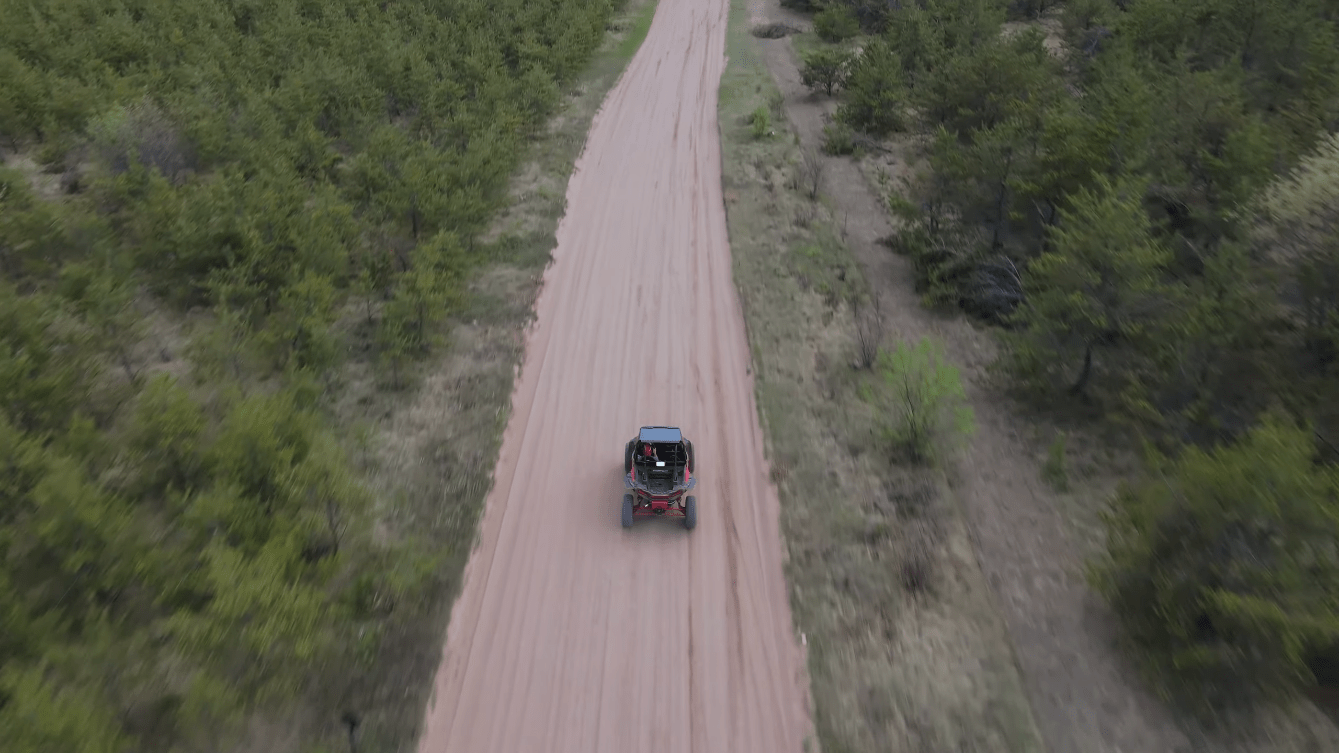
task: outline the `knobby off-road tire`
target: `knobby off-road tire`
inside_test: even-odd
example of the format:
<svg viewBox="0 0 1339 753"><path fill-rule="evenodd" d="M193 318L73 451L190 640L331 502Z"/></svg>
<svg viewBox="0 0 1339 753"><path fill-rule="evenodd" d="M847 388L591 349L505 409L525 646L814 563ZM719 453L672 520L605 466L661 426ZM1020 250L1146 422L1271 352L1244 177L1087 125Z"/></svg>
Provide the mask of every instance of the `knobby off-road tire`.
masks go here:
<svg viewBox="0 0 1339 753"><path fill-rule="evenodd" d="M624 472L626 475L631 472L633 460L634 444L630 439L625 446L625 468Z"/></svg>
<svg viewBox="0 0 1339 753"><path fill-rule="evenodd" d="M689 530L694 529L697 523L697 508L695 496L688 496L686 499L684 523L684 527Z"/></svg>
<svg viewBox="0 0 1339 753"><path fill-rule="evenodd" d="M629 494L624 494L622 504L622 526L629 529L633 524L633 496Z"/></svg>
<svg viewBox="0 0 1339 753"><path fill-rule="evenodd" d="M692 442L685 439L685 443L687 454L687 467L690 473L695 473L694 460L694 454Z"/></svg>

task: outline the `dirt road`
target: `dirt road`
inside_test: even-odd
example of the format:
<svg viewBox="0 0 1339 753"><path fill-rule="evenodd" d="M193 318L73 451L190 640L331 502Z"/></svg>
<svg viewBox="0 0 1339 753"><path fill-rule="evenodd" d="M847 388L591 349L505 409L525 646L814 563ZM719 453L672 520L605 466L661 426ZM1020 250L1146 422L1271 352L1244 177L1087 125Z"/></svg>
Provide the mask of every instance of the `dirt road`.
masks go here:
<svg viewBox="0 0 1339 753"><path fill-rule="evenodd" d="M568 190L567 212L541 295L481 531L451 623L419 749L424 753L517 751L799 752L810 727L802 655L793 631L783 576L776 493L769 481L755 409L743 321L732 277L722 196L716 100L723 59L728 0L661 0L647 38L596 119ZM696 447L700 522L690 534L676 521L648 520L624 531L619 518L623 445L644 424L679 424Z"/></svg>

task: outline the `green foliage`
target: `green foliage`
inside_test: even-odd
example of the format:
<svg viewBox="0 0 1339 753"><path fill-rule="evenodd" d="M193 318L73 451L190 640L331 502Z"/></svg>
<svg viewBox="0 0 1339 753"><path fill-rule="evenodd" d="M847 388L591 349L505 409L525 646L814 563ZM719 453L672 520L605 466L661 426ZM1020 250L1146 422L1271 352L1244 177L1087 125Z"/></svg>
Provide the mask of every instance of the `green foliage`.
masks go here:
<svg viewBox="0 0 1339 753"><path fill-rule="evenodd" d="M62 686L52 682L43 666L23 668L6 663L0 671L0 726L5 732L6 750L15 753L41 753L57 750L73 753L120 753L127 742L116 719L94 691L88 687Z"/></svg>
<svg viewBox="0 0 1339 753"><path fill-rule="evenodd" d="M830 43L842 42L861 33L860 24L850 6L837 4L830 4L813 17L813 30L823 40Z"/></svg>
<svg viewBox="0 0 1339 753"><path fill-rule="evenodd" d="M824 126L824 138L823 149L826 154L838 156L855 154L856 148L854 135L850 127L840 122L835 122Z"/></svg>
<svg viewBox="0 0 1339 753"><path fill-rule="evenodd" d="M934 125L943 125L953 132L964 135L974 130L994 127L1014 115L1035 111L1054 101L1059 96L1058 65L1045 48L1041 31L1032 26L1008 39L990 38L980 44L950 57L918 80L914 92L914 100L927 120Z"/></svg>
<svg viewBox="0 0 1339 753"><path fill-rule="evenodd" d="M402 370L409 359L426 353L436 342L436 325L455 301L454 296L460 280L463 253L454 235L443 231L412 253L410 268L400 275L391 296L384 309L377 336L384 362L391 370L394 386L400 387Z"/></svg>
<svg viewBox="0 0 1339 753"><path fill-rule="evenodd" d="M203 451L204 434L208 424L206 415L200 405L168 375L160 375L147 384L139 399L127 439L127 449L140 469L134 491L143 496L165 499L181 493L189 494L204 485L209 473Z"/></svg>
<svg viewBox="0 0 1339 753"><path fill-rule="evenodd" d="M85 406L94 364L88 335L68 313L62 302L52 296L37 294L21 296L12 285L0 279L0 408L19 429L38 433L64 430L79 410Z"/></svg>
<svg viewBox="0 0 1339 753"><path fill-rule="evenodd" d="M913 461L926 461L941 458L974 431L974 416L969 406L956 368L944 360L942 346L926 337L913 347L901 342L893 352L881 352L876 366L882 384L872 392L880 408L884 438L900 452L906 452Z"/></svg>
<svg viewBox="0 0 1339 753"><path fill-rule="evenodd" d="M948 61L985 44L994 44L998 40L1000 25L1005 19L1004 3L999 0L927 0L923 3L909 4L889 17L886 35L888 43L900 56L909 82L913 87L919 86L922 79Z"/></svg>
<svg viewBox="0 0 1339 753"><path fill-rule="evenodd" d="M1314 466L1310 433L1271 417L1234 446L1207 453L1193 448L1142 483L1122 489L1106 519L1109 551L1092 566L1092 580L1114 607L1148 674L1162 693L1203 708L1260 699L1278 700L1297 691L1310 678L1304 662L1308 653L1339 640L1339 564L1333 547L1339 532L1336 478L1333 470Z"/></svg>
<svg viewBox="0 0 1339 753"><path fill-rule="evenodd" d="M825 48L804 53L801 80L803 84L813 90L821 89L829 96L833 95L834 91L846 83L853 59L851 53L840 49Z"/></svg>
<svg viewBox="0 0 1339 753"><path fill-rule="evenodd" d="M1049 55L1038 30L1000 35L1006 3L927 0L889 14L883 37L899 63L911 110L940 129L926 149L930 167L905 199L889 200L904 222L894 245L914 261L918 289L931 304L946 303L1011 326L1003 362L1021 384L1049 396L1061 388L1140 428L1156 447L1226 445L1209 454L1192 449L1154 479L1124 491L1109 522L1110 547L1097 576L1161 690L1205 707L1231 699L1278 698L1307 680L1301 658L1336 641L1335 488L1331 468L1312 464L1309 435L1272 418L1252 431L1267 406L1280 405L1327 437L1339 426L1339 266L1339 181L1339 143L1330 132L1339 120L1339 17L1325 0L1246 2L1239 0L1069 0L1060 15L1064 56ZM869 106L860 73L854 67L841 94L842 121L855 126L896 107ZM1057 439L1042 470L1051 483L1064 484L1063 444ZM1009 2L1013 17L1037 15L1047 3Z"/></svg>
<svg viewBox="0 0 1339 753"><path fill-rule="evenodd" d="M752 127L752 135L754 139L762 139L772 135L770 116L770 110L766 105L761 105L750 114L750 123Z"/></svg>
<svg viewBox="0 0 1339 753"><path fill-rule="evenodd" d="M335 318L335 286L328 276L309 271L282 292L276 311L271 314L266 330L261 334L261 342L270 351L277 367L322 372L337 362L338 344L329 330Z"/></svg>
<svg viewBox="0 0 1339 753"><path fill-rule="evenodd" d="M1008 6L1011 17L1027 20L1034 20L1040 17L1049 9L1057 4L1056 0L1015 0Z"/></svg>
<svg viewBox="0 0 1339 753"><path fill-rule="evenodd" d="M1298 293L1291 314L1302 330L1308 349L1317 354L1332 352L1339 348L1339 134L1330 134L1305 158L1291 174L1278 179L1261 192L1254 206L1254 239Z"/></svg>
<svg viewBox="0 0 1339 753"><path fill-rule="evenodd" d="M1143 186L1136 182L1113 183L1101 177L1095 190L1082 190L1071 199L1071 208L1061 212L1059 224L1051 230L1051 249L1028 265L1024 278L1028 299L1015 317L1020 329L1013 339L1012 364L1021 376L1054 387L1066 382L1073 393L1085 392L1095 373L1109 374L1122 381L1134 378L1138 363L1131 357L1147 350L1169 312L1160 308L1167 294L1162 275L1172 256L1154 236L1142 204ZM1120 345L1126 348L1121 358L1103 362L1098 355L1102 350Z"/></svg>
<svg viewBox="0 0 1339 753"><path fill-rule="evenodd" d="M836 117L848 125L876 136L884 136L892 132L902 130L905 125L906 92L900 61L893 48L885 40L875 39L869 42L853 62L848 63L849 73L841 83L845 91Z"/></svg>
<svg viewBox="0 0 1339 753"><path fill-rule="evenodd" d="M1067 491L1069 487L1066 466L1066 436L1062 431L1048 448L1047 456L1042 469L1043 478L1057 491Z"/></svg>
<svg viewBox="0 0 1339 753"><path fill-rule="evenodd" d="M479 255L467 251L505 197L508 178L567 85L602 40L611 0L372 3L365 0L171 3L76 0L52 4L0 3L0 145L20 153L13 166L0 168L0 554L0 732L7 752L191 749L192 734L215 739L243 710L267 703L277 713L309 684L315 668L346 660L358 633L369 656L398 598L417 599L434 562L412 561L372 540L368 492L360 486L322 416L324 391L351 345L338 321L350 309L363 313L372 357L394 364L395 379L436 345ZM191 310L189 333L163 332L149 311ZM363 573L374 582L375 610L359 611L349 595ZM160 372L187 366L192 379L179 381Z"/></svg>

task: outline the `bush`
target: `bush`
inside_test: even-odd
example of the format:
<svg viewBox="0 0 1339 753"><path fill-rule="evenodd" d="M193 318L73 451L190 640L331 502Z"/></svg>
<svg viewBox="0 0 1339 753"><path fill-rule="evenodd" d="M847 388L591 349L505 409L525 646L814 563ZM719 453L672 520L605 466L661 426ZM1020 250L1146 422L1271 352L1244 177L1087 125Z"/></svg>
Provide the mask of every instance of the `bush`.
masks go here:
<svg viewBox="0 0 1339 753"><path fill-rule="evenodd" d="M754 139L761 139L771 135L770 117L770 113L767 107L761 105L750 114L750 121L752 128L752 135Z"/></svg>
<svg viewBox="0 0 1339 753"><path fill-rule="evenodd" d="M842 123L833 123L824 127L824 142L823 149L828 154L837 156L854 154L856 148L854 140L854 135L849 127Z"/></svg>
<svg viewBox="0 0 1339 753"><path fill-rule="evenodd" d="M843 5L830 5L814 15L813 24L815 33L823 40L832 43L840 42L860 34L861 30L859 22L851 8Z"/></svg>
<svg viewBox="0 0 1339 753"><path fill-rule="evenodd" d="M945 361L941 346L926 337L913 347L901 342L893 353L881 352L878 361L878 373L883 383L875 398L883 413L883 434L893 447L904 452L915 462L929 461L943 456L974 431L974 414L967 405L958 370Z"/></svg>
<svg viewBox="0 0 1339 753"><path fill-rule="evenodd" d="M1061 431L1049 447L1042 471L1043 478L1057 491L1063 492L1069 489L1068 474L1066 470L1066 435Z"/></svg>
<svg viewBox="0 0 1339 753"><path fill-rule="evenodd" d="M847 51L832 49L823 49L806 53L803 58L803 67L801 71L801 82L812 90L823 89L826 94L831 96L837 88L845 84L852 61L852 55Z"/></svg>
<svg viewBox="0 0 1339 753"><path fill-rule="evenodd" d="M1339 475L1314 465L1311 434L1271 416L1234 446L1206 452L1193 448L1173 463L1157 462L1156 476L1139 485L1123 487L1106 517L1108 552L1091 566L1090 577L1120 618L1149 678L1164 697L1178 699L1199 710L1262 699L1286 697L1310 679L1304 662L1312 650L1332 645L1339 637L1339 559L1334 546L1339 537Z"/></svg>

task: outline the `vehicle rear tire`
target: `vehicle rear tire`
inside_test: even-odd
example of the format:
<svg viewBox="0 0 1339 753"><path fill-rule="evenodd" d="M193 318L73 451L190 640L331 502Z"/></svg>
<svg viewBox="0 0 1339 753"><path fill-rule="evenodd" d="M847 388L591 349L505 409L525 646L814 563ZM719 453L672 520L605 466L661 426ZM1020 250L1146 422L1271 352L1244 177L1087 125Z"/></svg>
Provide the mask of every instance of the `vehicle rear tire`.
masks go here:
<svg viewBox="0 0 1339 753"><path fill-rule="evenodd" d="M686 529L691 530L695 528L697 521L697 513L696 500L695 496L690 496L686 497L684 524Z"/></svg>
<svg viewBox="0 0 1339 753"><path fill-rule="evenodd" d="M694 463L694 457L693 446L690 440L685 440L687 455L687 467L690 473L695 472Z"/></svg>
<svg viewBox="0 0 1339 753"><path fill-rule="evenodd" d="M633 441L629 440L625 446L625 475L631 472L633 460Z"/></svg>
<svg viewBox="0 0 1339 753"><path fill-rule="evenodd" d="M622 526L629 529L633 524L633 496L629 494L624 494L622 504Z"/></svg>

